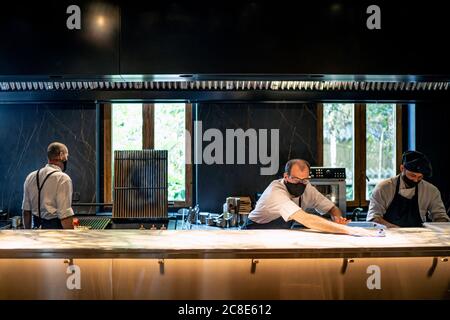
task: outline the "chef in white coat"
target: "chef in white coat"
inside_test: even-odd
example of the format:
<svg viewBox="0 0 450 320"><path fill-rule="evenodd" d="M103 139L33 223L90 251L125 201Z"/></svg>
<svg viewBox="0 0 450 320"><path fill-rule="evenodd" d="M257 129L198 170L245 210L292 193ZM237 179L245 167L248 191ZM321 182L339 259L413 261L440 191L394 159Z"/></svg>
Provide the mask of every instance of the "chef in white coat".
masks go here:
<svg viewBox="0 0 450 320"><path fill-rule="evenodd" d="M310 170L310 166L307 161L300 159L293 159L288 161L285 167L285 171L282 179L275 180L267 187L258 201L255 208L249 215L246 229L290 229L294 221L296 221L308 228L320 231L335 233L365 236L374 236L378 234L374 231L346 226L349 221L342 217L342 213L334 204L334 203L321 194L316 188L309 183ZM314 208L321 212L330 214L333 221L305 212L305 208Z"/></svg>
<svg viewBox="0 0 450 320"><path fill-rule="evenodd" d="M65 172L69 154L68 149L64 144L57 142L52 142L47 149L47 153L48 163L42 168L36 171L31 172L27 177L24 184L24 190L22 207L23 213L23 221L26 229L32 228L53 229L73 229L73 223L72 218L74 214L72 207L72 183L71 179Z"/></svg>

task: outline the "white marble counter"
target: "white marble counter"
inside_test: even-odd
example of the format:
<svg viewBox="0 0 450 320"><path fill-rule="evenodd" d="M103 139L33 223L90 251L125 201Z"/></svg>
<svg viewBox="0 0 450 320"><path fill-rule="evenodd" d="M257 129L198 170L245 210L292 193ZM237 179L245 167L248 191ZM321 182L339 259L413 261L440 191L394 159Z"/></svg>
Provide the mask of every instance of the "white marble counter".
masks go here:
<svg viewBox="0 0 450 320"><path fill-rule="evenodd" d="M265 257L284 258L339 257L450 256L450 233L424 228L410 228L408 229L390 229L386 231L386 237L358 237L321 233L308 230L225 230L211 231L189 230L172 231L132 230L12 230L0 231L0 258L51 258L55 257L128 258L148 258L152 257L165 258L261 258Z"/></svg>

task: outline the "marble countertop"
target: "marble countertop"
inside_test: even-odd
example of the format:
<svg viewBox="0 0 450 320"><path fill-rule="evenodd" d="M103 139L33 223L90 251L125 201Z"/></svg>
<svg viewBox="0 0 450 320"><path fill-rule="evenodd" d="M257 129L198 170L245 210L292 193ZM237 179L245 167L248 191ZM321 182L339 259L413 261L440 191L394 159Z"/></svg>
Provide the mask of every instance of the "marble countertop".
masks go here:
<svg viewBox="0 0 450 320"><path fill-rule="evenodd" d="M450 232L442 232L426 228L388 229L385 237L357 237L316 232L311 230L216 230L212 231L196 230L53 230L0 230L0 258L147 258L316 258L357 257L385 257L450 256Z"/></svg>

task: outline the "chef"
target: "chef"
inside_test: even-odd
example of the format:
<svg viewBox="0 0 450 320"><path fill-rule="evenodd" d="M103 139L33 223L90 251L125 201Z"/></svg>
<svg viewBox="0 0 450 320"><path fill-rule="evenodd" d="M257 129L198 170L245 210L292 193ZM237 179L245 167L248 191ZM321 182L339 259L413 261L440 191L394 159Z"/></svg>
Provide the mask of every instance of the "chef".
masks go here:
<svg viewBox="0 0 450 320"><path fill-rule="evenodd" d="M345 226L350 221L342 217L342 213L334 204L334 203L321 194L316 188L309 183L310 170L310 166L307 161L300 159L293 159L288 161L285 167L285 171L282 179L272 181L268 187L267 187L258 201L255 208L249 215L246 229L290 229L295 220L306 227L319 231L365 236L369 236L376 235L374 231ZM313 208L317 209L321 212L330 214L333 221L305 212L305 208Z"/></svg>
<svg viewBox="0 0 450 320"><path fill-rule="evenodd" d="M71 207L72 199L72 182L70 177L65 172L69 155L68 149L64 144L57 142L52 142L47 149L48 164L44 167L36 171L31 172L27 177L24 184L24 191L22 207L23 213L23 221L26 229L32 228L53 229L73 229L72 220L74 213Z"/></svg>
<svg viewBox="0 0 450 320"><path fill-rule="evenodd" d="M448 222L450 220L446 213L439 190L433 185L422 178L427 177L431 177L432 173L431 163L425 155L417 151L408 151L403 154L400 169L401 173L397 176L380 182L375 188L370 199L370 204L367 217L367 221L373 221L384 225L390 228L395 227L422 227L422 223L426 221L426 216L429 215L433 222Z"/></svg>

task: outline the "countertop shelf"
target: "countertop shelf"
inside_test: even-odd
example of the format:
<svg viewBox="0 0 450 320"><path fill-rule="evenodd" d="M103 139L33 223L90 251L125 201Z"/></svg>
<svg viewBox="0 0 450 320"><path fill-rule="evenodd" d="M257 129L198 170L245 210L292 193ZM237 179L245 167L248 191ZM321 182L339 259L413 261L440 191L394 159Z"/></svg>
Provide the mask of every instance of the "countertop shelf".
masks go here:
<svg viewBox="0 0 450 320"><path fill-rule="evenodd" d="M357 237L322 233L309 230L213 230L209 231L199 230L70 230L8 230L0 231L0 258L199 258L205 259L214 258L345 258L368 257L443 257L450 256L450 233L423 228L406 228L404 229L390 229L386 231L386 237Z"/></svg>

